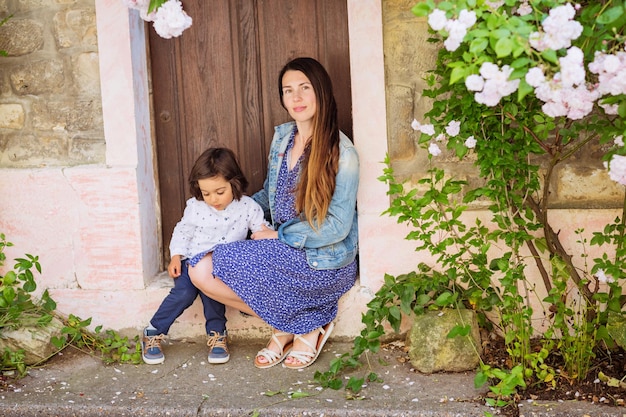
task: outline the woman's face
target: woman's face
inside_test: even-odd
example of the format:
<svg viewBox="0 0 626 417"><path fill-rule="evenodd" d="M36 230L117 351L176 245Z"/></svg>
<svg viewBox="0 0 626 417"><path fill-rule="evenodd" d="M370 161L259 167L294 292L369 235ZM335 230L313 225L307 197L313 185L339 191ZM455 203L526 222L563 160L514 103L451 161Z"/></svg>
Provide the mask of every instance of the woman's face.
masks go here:
<svg viewBox="0 0 626 417"><path fill-rule="evenodd" d="M282 78L283 103L292 118L297 122L310 122L317 111L317 102L315 92L311 83L307 76L300 71L292 70L287 70Z"/></svg>

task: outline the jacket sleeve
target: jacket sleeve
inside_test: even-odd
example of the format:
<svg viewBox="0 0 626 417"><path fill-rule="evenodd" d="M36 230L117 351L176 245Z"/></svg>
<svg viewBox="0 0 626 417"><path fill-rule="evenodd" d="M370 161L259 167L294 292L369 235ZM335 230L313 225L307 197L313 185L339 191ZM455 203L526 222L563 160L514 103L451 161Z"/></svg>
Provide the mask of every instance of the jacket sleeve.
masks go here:
<svg viewBox="0 0 626 417"><path fill-rule="evenodd" d="M328 212L324 220L317 229L312 228L308 221L295 219L280 226L278 230L278 239L295 248L318 248L336 243L345 239L350 232L355 215L357 194L359 179L359 167L358 154L353 146L342 147L334 194L331 200Z"/></svg>

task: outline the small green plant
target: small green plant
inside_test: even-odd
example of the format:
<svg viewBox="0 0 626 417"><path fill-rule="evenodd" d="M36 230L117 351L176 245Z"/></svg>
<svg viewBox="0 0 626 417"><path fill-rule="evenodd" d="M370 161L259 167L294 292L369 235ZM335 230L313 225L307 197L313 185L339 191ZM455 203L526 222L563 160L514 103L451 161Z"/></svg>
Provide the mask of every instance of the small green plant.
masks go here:
<svg viewBox="0 0 626 417"><path fill-rule="evenodd" d="M57 350L53 355L70 346L74 347L91 354L97 354L105 363L141 363L141 351L137 335L132 342L126 337L122 337L113 330L102 331L102 326L96 327L94 333L87 328L91 323L91 318L84 320L71 314L67 319L55 314L56 304L46 289L37 300L32 295L37 287L34 275L34 271L41 273L41 267L38 256L27 254L22 258L16 258L14 267L0 276L0 338L4 329L15 329L26 326L35 327L43 327L49 324L54 317L59 318L64 324L61 337L53 337L51 342ZM0 365L2 371L15 371L18 377L24 376L27 371L27 367L24 362L25 353L22 349L15 351L6 349L1 354L1 361ZM7 240L5 234L0 233L0 267L4 266L6 261L5 249L14 245Z"/></svg>
<svg viewBox="0 0 626 417"><path fill-rule="evenodd" d="M44 326L50 323L53 317L52 311L57 307L55 303L51 298L46 290L42 294L40 300L33 299L32 294L36 289L33 271L41 272L41 267L37 256L26 254L24 258L17 258L13 268L0 277L0 337L4 329L14 329L24 326ZM11 351L6 348L2 354L2 361L1 366L2 370L15 370L19 376L23 376L26 371L23 351ZM5 249L13 244L7 241L4 234L0 233L0 267L4 266L6 259Z"/></svg>
<svg viewBox="0 0 626 417"><path fill-rule="evenodd" d="M106 363L129 363L138 364L142 363L141 354L141 347L138 336L135 336L132 341L127 337L123 337L116 332L110 329L103 331L102 326L97 326L93 332L87 329L93 319L89 318L84 320L71 314L64 322L65 325L62 330L63 336L58 338L53 337L51 342L60 351L69 346L76 348L86 353L97 355Z"/></svg>

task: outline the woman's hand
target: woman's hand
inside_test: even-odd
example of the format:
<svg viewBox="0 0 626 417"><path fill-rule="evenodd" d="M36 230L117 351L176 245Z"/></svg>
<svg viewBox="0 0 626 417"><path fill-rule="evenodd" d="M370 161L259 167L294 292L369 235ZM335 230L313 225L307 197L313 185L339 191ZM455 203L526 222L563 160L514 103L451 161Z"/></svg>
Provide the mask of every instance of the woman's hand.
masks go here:
<svg viewBox="0 0 626 417"><path fill-rule="evenodd" d="M274 230L269 228L265 225L261 225L261 230L252 234L251 237L252 240L271 239L277 239L278 237L278 232Z"/></svg>

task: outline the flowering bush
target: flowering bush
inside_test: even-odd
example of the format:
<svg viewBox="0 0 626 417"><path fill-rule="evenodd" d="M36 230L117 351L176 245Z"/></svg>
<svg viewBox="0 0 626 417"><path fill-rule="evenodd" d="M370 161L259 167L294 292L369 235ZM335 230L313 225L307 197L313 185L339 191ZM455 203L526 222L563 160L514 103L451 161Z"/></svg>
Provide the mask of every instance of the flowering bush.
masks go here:
<svg viewBox="0 0 626 417"><path fill-rule="evenodd" d="M178 0L122 0L126 6L132 9L138 10L142 19L153 23L153 26L158 35L167 39L180 36L184 30L190 27L192 23L192 18L188 16L182 7L182 3Z"/></svg>
<svg viewBox="0 0 626 417"><path fill-rule="evenodd" d="M412 120L412 128L420 132L419 143L428 151L431 167L419 190L408 190L396 180L389 161L381 180L387 183L393 199L387 213L412 226L413 230L407 237L419 243L417 249L429 251L437 261L435 266L420 265L417 272L397 277L387 277L364 320L368 327L354 346L372 346L371 334L380 334L383 318L399 328L399 311L388 306L399 302L402 312L419 314L422 310L447 304L476 309L483 325L496 325L503 335L512 366L506 373L483 364L475 380L479 385L490 380L500 381L490 388L502 401L530 382L554 386L559 378L584 379L598 347L615 345L606 325L611 314L624 314L623 286L626 282L625 212L602 230L586 233L581 227L571 226L578 239L575 256L551 224L550 200L557 167L575 155L594 152L603 155L596 170L608 169L608 178L626 186L626 151L623 138L626 133L626 62L625 39L626 14L623 2L608 0L575 4L561 0L488 1L484 0L435 1L425 0L413 7L415 15L427 17L431 33L442 45L423 96L433 99L432 109L425 114L425 121ZM473 188L436 165L445 148L461 159L471 154L482 183ZM489 226L467 210L471 203L487 206L493 215ZM541 316L543 333L539 350L531 345L537 316ZM552 353L561 356L566 364L558 372L546 363ZM603 254L589 262L588 247L597 245ZM530 274L540 276L544 289L527 279ZM474 225L466 224L474 216Z"/></svg>

